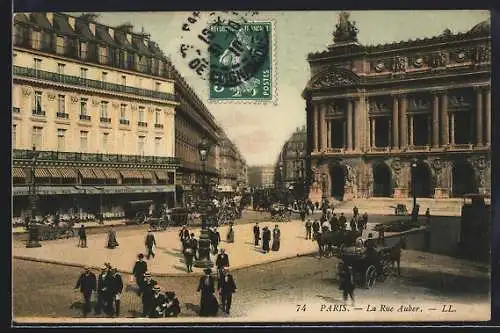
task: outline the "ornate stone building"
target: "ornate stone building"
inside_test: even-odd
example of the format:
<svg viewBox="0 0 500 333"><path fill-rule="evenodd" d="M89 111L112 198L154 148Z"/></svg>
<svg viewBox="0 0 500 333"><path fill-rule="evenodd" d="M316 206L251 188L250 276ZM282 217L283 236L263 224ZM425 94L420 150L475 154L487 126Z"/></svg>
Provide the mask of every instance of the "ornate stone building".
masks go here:
<svg viewBox="0 0 500 333"><path fill-rule="evenodd" d="M248 185L253 188L262 188L262 187L266 188L274 186L274 165L261 165L257 166L248 166Z"/></svg>
<svg viewBox="0 0 500 333"><path fill-rule="evenodd" d="M149 199L172 206L174 202L175 172L178 165L174 148L174 115L177 102L174 93L174 84L168 66L168 61L147 34L133 32L130 25L110 27L96 21L93 15L72 16L60 13L19 13L14 16L13 29L13 77L12 98L13 198L14 216L24 216L29 209L28 188L30 180L31 149L34 145L39 153L35 174L38 187L39 214L60 212L78 214L82 219L102 213L107 217L114 218L123 216L122 206L129 201Z"/></svg>
<svg viewBox="0 0 500 333"><path fill-rule="evenodd" d="M308 149L311 159L312 189L321 188L321 175L326 173L328 195L344 201L354 197L411 197L413 190L418 197L445 198L470 193L491 193L491 34L489 21L480 23L465 33L453 34L448 30L435 37L374 46L360 45L357 41L357 28L349 20L349 13L342 12L334 34L334 43L325 51L309 54L308 59L311 70L311 77L303 93L306 103L308 138Z"/></svg>
<svg viewBox="0 0 500 333"><path fill-rule="evenodd" d="M301 187L297 192L301 192L303 188L306 174L307 146L307 135L306 126L298 127L296 130L284 144L275 167L275 181L276 187L283 186L288 189L291 185L295 189L297 185ZM282 170L279 169L280 163L282 166Z"/></svg>
<svg viewBox="0 0 500 333"><path fill-rule="evenodd" d="M227 137L226 133L223 132L219 140L219 151L218 155L219 169L219 191L223 193L231 193L240 192L247 186L246 173L247 173L246 166L246 161L245 161L236 145Z"/></svg>

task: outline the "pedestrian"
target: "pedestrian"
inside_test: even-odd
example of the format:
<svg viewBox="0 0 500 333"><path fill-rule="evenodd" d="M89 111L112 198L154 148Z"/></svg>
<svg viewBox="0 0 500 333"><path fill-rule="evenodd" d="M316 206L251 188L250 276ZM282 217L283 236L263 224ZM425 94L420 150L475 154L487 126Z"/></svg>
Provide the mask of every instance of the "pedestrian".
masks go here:
<svg viewBox="0 0 500 333"><path fill-rule="evenodd" d="M194 259L197 260L198 260L198 253L197 255L198 249L198 240L195 238L195 234L193 233L191 233L189 243L190 241L190 246L193 250Z"/></svg>
<svg viewBox="0 0 500 333"><path fill-rule="evenodd" d="M193 264L193 259L195 251L194 250L192 246L193 243L192 242L188 242L190 243L186 244L183 254L184 256L186 267L188 273L193 272L192 268Z"/></svg>
<svg viewBox="0 0 500 333"><path fill-rule="evenodd" d="M180 303L174 291L170 291L165 293L166 297L166 301L165 316L168 317L177 317L180 313Z"/></svg>
<svg viewBox="0 0 500 333"><path fill-rule="evenodd" d="M234 232L233 227L230 223L229 229L227 235L227 243L234 243Z"/></svg>
<svg viewBox="0 0 500 333"><path fill-rule="evenodd" d="M211 238L211 242L213 249L213 254L216 254L218 251L218 246L221 239L220 234L216 228L215 227L212 229Z"/></svg>
<svg viewBox="0 0 500 333"><path fill-rule="evenodd" d="M354 205L353 210L353 216L357 216L359 214L359 210L356 205L355 207Z"/></svg>
<svg viewBox="0 0 500 333"><path fill-rule="evenodd" d="M339 225L342 230L346 230L346 228L347 222L346 217L345 217L343 212L341 212L339 219Z"/></svg>
<svg viewBox="0 0 500 333"><path fill-rule="evenodd" d="M272 236L273 236L272 250L275 251L279 251L280 247L280 237L281 233L279 228L278 225L275 225L275 227L273 230Z"/></svg>
<svg viewBox="0 0 500 333"><path fill-rule="evenodd" d="M145 244L147 249L147 257L145 257L149 260L151 255L154 259L155 256L155 254L153 251L153 246L157 247L156 246L156 243L154 235L151 229L149 229L145 240Z"/></svg>
<svg viewBox="0 0 500 333"><path fill-rule="evenodd" d="M219 306L218 302L214 294L215 291L214 286L214 279L211 275L211 269L207 267L204 271L205 275L200 278L198 287L197 292L201 292L200 303L200 311L199 315L205 317L218 315L217 314Z"/></svg>
<svg viewBox="0 0 500 333"><path fill-rule="evenodd" d="M322 229L322 233L325 234L330 231L331 231L331 226L328 220L325 218L323 222L321 227Z"/></svg>
<svg viewBox="0 0 500 333"><path fill-rule="evenodd" d="M179 237L182 245L182 252L184 252L186 244L189 238L189 232L186 226L184 225L180 231L179 233Z"/></svg>
<svg viewBox="0 0 500 333"><path fill-rule="evenodd" d="M218 255L216 259L216 264L215 262L218 272L218 277L220 280L223 275L223 271L224 267L229 267L229 260L228 255L225 253L225 249L220 249L220 253Z"/></svg>
<svg viewBox="0 0 500 333"><path fill-rule="evenodd" d="M258 222L257 221L253 228L254 238L254 245L257 246L259 245L260 235L260 230Z"/></svg>
<svg viewBox="0 0 500 333"><path fill-rule="evenodd" d="M306 222L305 226L306 230L306 240L311 239L312 239L312 223L310 219L309 218Z"/></svg>
<svg viewBox="0 0 500 333"><path fill-rule="evenodd" d="M144 285L144 275L147 271L148 269L147 264L144 260L144 256L141 252L138 256L138 259L135 264L133 268L132 274L135 278L138 288L138 295L140 296L142 292Z"/></svg>
<svg viewBox="0 0 500 333"><path fill-rule="evenodd" d="M120 315L121 295L123 291L123 281L122 276L121 276L116 268L112 268L110 272L111 273L112 283L111 282L112 288L112 296L114 303L114 313L118 318Z"/></svg>
<svg viewBox="0 0 500 333"><path fill-rule="evenodd" d="M97 300L95 310L95 315L100 315L103 309L109 315L109 307L107 303L109 300L109 296L111 289L111 280L109 272L110 265L107 263L103 265L103 266L97 280Z"/></svg>
<svg viewBox="0 0 500 333"><path fill-rule="evenodd" d="M97 282L95 274L91 271L89 267L85 267L83 272L80 276L76 284L75 289L79 289L83 296L84 300L83 312L83 316L86 317L91 310L91 299L93 291L96 290Z"/></svg>
<svg viewBox="0 0 500 333"><path fill-rule="evenodd" d="M305 221L306 213L306 209L305 207L301 207L300 212L301 221L303 222Z"/></svg>
<svg viewBox="0 0 500 333"><path fill-rule="evenodd" d="M431 225L431 217L430 210L431 209L427 208L425 214L426 221L426 225L429 226Z"/></svg>
<svg viewBox="0 0 500 333"><path fill-rule="evenodd" d="M223 272L222 278L218 282L218 291L220 295L221 299L222 310L227 314L230 314L230 310L232 302L232 294L237 291L237 288L233 276L229 272L228 267L224 267Z"/></svg>
<svg viewBox="0 0 500 333"><path fill-rule="evenodd" d="M143 317L147 317L151 314L154 309L153 304L154 306L153 300L154 292L153 288L157 285L157 282L151 278L150 272L146 272L144 275L144 286L142 296L143 311L142 314Z"/></svg>
<svg viewBox="0 0 500 333"><path fill-rule="evenodd" d="M343 293L343 299L345 303L349 296L352 302L352 306L354 306L354 293L355 285L353 279L352 269L348 265L341 261L339 262L337 270L338 270L339 282L339 288Z"/></svg>
<svg viewBox="0 0 500 333"><path fill-rule="evenodd" d="M264 253L268 253L270 249L269 242L270 244L271 237L271 233L268 227L266 225L263 229L262 236L262 248Z"/></svg>
<svg viewBox="0 0 500 333"><path fill-rule="evenodd" d="M79 240L78 247L86 248L87 246L87 241L86 230L84 224L81 224L81 225L78 231Z"/></svg>
<svg viewBox="0 0 500 333"><path fill-rule="evenodd" d="M109 231L108 232L108 237L107 248L112 249L116 248L119 245L116 238L116 232L113 227L114 226L111 226Z"/></svg>
<svg viewBox="0 0 500 333"><path fill-rule="evenodd" d="M151 304L149 309L149 313L147 313L147 317L152 318L160 318L165 316L166 300L165 294L161 293L161 287L157 284L152 287L151 302Z"/></svg>
<svg viewBox="0 0 500 333"><path fill-rule="evenodd" d="M363 229L367 230L365 229L367 229L368 220L368 216L367 212L364 212L362 220L363 220Z"/></svg>
<svg viewBox="0 0 500 333"><path fill-rule="evenodd" d="M312 226L313 230L313 241L318 237L320 230L320 223L318 219L315 219Z"/></svg>
<svg viewBox="0 0 500 333"><path fill-rule="evenodd" d="M352 231L356 231L357 217L358 216L353 216L351 219L350 224L350 228Z"/></svg>

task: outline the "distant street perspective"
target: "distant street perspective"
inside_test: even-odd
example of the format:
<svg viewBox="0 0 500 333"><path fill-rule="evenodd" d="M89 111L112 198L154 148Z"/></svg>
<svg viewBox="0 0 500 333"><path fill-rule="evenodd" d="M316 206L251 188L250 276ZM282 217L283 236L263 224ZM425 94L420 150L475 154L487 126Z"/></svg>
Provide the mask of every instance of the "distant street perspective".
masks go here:
<svg viewBox="0 0 500 333"><path fill-rule="evenodd" d="M486 321L490 319L491 159L491 25L488 11L435 12L439 25L422 13L418 22L412 12L197 12L103 13L15 12L13 21L12 156L12 300L14 324L77 323L360 322ZM384 41L375 27L387 24L406 41ZM415 31L398 31L399 15L415 25ZM451 26L443 32L441 21Z"/></svg>

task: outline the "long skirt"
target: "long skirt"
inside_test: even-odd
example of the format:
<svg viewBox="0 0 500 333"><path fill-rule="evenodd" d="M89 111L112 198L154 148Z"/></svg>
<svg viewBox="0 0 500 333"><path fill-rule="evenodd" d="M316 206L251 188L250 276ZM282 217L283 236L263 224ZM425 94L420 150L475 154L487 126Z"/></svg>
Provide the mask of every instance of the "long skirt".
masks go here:
<svg viewBox="0 0 500 333"><path fill-rule="evenodd" d="M201 298L200 301L200 316L205 316L203 317L212 316L216 316L218 312L219 306L217 299L212 293L206 292L202 292Z"/></svg>
<svg viewBox="0 0 500 333"><path fill-rule="evenodd" d="M274 251L278 251L280 247L280 241L278 240L273 240L272 246L272 250Z"/></svg>
<svg viewBox="0 0 500 333"><path fill-rule="evenodd" d="M229 243L233 243L234 241L234 230L230 230L227 235L227 242Z"/></svg>
<svg viewBox="0 0 500 333"><path fill-rule="evenodd" d="M267 250L268 252L270 248L269 247L269 240L264 240L263 243L263 247L262 245L263 250L267 252Z"/></svg>

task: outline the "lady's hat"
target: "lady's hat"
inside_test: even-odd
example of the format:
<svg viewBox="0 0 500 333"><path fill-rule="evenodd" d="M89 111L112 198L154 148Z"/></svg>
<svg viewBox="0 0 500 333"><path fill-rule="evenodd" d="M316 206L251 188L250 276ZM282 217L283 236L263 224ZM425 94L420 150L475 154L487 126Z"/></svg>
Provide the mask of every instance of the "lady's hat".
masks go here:
<svg viewBox="0 0 500 333"><path fill-rule="evenodd" d="M212 270L210 268L206 268L203 270L205 274L211 274Z"/></svg>
<svg viewBox="0 0 500 333"><path fill-rule="evenodd" d="M154 291L160 291L161 289L162 288L158 285L155 285L153 288Z"/></svg>
<svg viewBox="0 0 500 333"><path fill-rule="evenodd" d="M171 291L166 292L165 294L167 298L171 299L175 298L175 292Z"/></svg>
<svg viewBox="0 0 500 333"><path fill-rule="evenodd" d="M108 269L111 269L112 267L110 263L108 262L103 265Z"/></svg>
<svg viewBox="0 0 500 333"><path fill-rule="evenodd" d="M144 273L144 277L151 277L151 274L149 272L145 272L147 273Z"/></svg>

